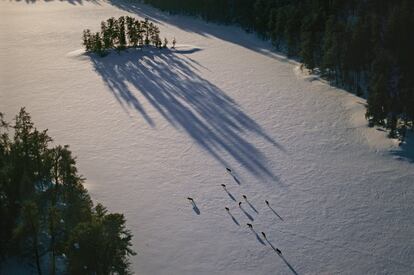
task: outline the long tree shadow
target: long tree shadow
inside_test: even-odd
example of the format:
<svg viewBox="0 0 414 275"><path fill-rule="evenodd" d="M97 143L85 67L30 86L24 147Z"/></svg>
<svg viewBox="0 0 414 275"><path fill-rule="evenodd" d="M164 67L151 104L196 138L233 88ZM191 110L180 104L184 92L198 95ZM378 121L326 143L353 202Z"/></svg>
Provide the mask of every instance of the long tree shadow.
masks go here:
<svg viewBox="0 0 414 275"><path fill-rule="evenodd" d="M72 5L82 5L85 3L92 3L97 5L101 5L100 1L98 0L56 0L56 2L63 2L68 3ZM33 4L43 2L45 3L54 2L54 0L15 0L15 2L23 2L27 4Z"/></svg>
<svg viewBox="0 0 414 275"><path fill-rule="evenodd" d="M201 147L227 168L226 156L230 156L241 164L254 175L278 180L266 164L266 159L263 153L245 138L246 134L252 133L267 141L280 150L284 149L267 135L257 123L240 109L237 103L216 86L196 73L197 67L182 55L169 50L146 49L142 50L133 50L120 54L113 53L103 58L91 55L91 60L96 71L102 78L123 108L132 108L139 112L148 124L155 128L155 121L148 115L141 102L143 98L165 118L174 127L185 132Z"/></svg>
<svg viewBox="0 0 414 275"><path fill-rule="evenodd" d="M211 24L200 19L195 16L178 16L134 0L107 0L110 4L118 8L137 15L141 17L147 17L151 20L159 24L165 24L175 26L182 30L207 37L214 37L240 46L255 52L277 60L281 62L293 63L297 62L301 62L298 58L288 57L285 52L278 52L266 41L253 39L243 34L242 30L238 31L233 28L227 28L222 24ZM414 162L414 137L404 143L399 150L395 150L393 153L398 159L410 162ZM349 88L340 85L328 80L329 84L332 86L350 91ZM314 76L312 80L325 79L321 76ZM195 17L200 20L196 22ZM367 103L359 103L365 105Z"/></svg>
<svg viewBox="0 0 414 275"><path fill-rule="evenodd" d="M196 21L194 16L176 16L172 14L134 0L107 0L110 4L118 8L137 15L141 17L147 17L152 21L160 25L165 24L171 25L188 32L195 33L202 36L209 37L214 37L243 47L250 50L283 62L292 63L299 62L301 61L293 57L287 57L286 52L278 52L266 41L256 40L242 34L242 30L238 31L233 28L226 28L226 26L218 24L211 24L202 20ZM400 149L393 152L399 159L414 162L414 138L411 138L411 141L407 141ZM333 81L329 81L329 85L343 89L348 90L346 87L336 85ZM312 80L323 79L321 76L315 76ZM367 103L359 103L365 105Z"/></svg>

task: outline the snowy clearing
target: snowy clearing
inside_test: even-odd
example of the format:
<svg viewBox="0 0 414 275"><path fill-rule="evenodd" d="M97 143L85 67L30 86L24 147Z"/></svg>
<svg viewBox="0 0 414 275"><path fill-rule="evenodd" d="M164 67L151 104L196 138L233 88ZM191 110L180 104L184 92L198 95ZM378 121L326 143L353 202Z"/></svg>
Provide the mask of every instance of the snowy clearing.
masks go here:
<svg viewBox="0 0 414 275"><path fill-rule="evenodd" d="M401 148L382 131L368 128L364 116L364 100L301 73L296 63L271 52L269 44L237 28L206 23L189 17L170 16L142 5L119 1L80 1L1 1L0 7L0 109L9 120L25 105L39 129L47 128L57 144L69 144L78 159L78 165L94 200L105 204L110 210L125 213L128 226L134 234L134 249L139 254L132 258L132 270L139 274L410 274L414 268L414 159L412 138ZM80 49L82 29L96 30L102 20L123 15L148 16L160 26L162 33L177 39L177 50L129 50L120 54L112 53L104 58L84 55ZM231 167L233 174L226 173L226 167ZM281 256L275 252L276 247L282 251ZM186 197L194 198L194 206ZM252 231L246 223L254 225Z"/></svg>

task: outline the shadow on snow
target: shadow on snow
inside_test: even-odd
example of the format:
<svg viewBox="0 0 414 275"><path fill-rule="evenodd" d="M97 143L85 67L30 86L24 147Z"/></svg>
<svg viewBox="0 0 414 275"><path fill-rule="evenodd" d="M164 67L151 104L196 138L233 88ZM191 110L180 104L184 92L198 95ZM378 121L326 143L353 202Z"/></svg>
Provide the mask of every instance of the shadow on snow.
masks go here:
<svg viewBox="0 0 414 275"><path fill-rule="evenodd" d="M98 0L56 0L56 2L64 2L68 3L72 5L82 5L85 3L91 3L95 4L100 5L100 1ZM42 0L44 1L38 0L15 0L15 2L23 2L27 4L34 4L39 2L43 2L47 3L50 2L54 2L54 0Z"/></svg>
<svg viewBox="0 0 414 275"><path fill-rule="evenodd" d="M144 50L132 49L120 54L112 53L103 58L93 55L89 55L96 71L107 85L123 108L131 107L139 112L148 124L155 128L155 123L146 111L138 98L140 94L172 125L177 129L185 131L198 145L204 149L224 166L229 166L224 157L229 155L256 176L277 180L276 176L270 171L263 153L245 138L243 137L250 132L262 138L283 151L284 149L265 133L257 123L240 109L237 103L216 86L196 73L198 71L197 64L192 62L184 55L168 49L161 50L149 48Z"/></svg>
<svg viewBox="0 0 414 275"><path fill-rule="evenodd" d="M211 24L202 20L195 20L196 16L176 16L167 12L164 12L151 6L143 4L134 0L109 0L110 4L118 8L137 15L141 17L146 17L158 24L166 24L174 26L188 32L192 32L205 37L211 36L240 46L277 60L281 62L294 63L295 58L289 58L283 53L279 53L272 48L267 41L255 40L248 36L242 34L244 30L235 31L234 27L226 29L225 25L215 24ZM411 140L410 144L406 143L401 149L394 152L396 156L414 163L414 147ZM341 88L335 85L332 81L328 81L331 86ZM316 76L315 80L320 80L321 76Z"/></svg>
<svg viewBox="0 0 414 275"><path fill-rule="evenodd" d="M411 130L407 130L407 135L405 141L400 147L401 148L392 151L392 154L396 157L401 160L404 160L409 162L414 163L414 134Z"/></svg>
<svg viewBox="0 0 414 275"><path fill-rule="evenodd" d="M147 17L153 22L161 25L165 23L169 25L175 26L185 31L198 34L205 37L212 36L231 43L239 45L245 48L259 53L278 60L282 62L291 62L291 60L285 56L274 52L266 42L261 40L253 40L249 37L241 34L246 32L241 29L235 33L235 28L230 28L226 29L226 25L221 24L213 24L200 20L195 20L196 16L176 16L167 12L162 11L149 5L146 5L134 0L109 0L108 2L112 5L118 8L137 15L141 17Z"/></svg>

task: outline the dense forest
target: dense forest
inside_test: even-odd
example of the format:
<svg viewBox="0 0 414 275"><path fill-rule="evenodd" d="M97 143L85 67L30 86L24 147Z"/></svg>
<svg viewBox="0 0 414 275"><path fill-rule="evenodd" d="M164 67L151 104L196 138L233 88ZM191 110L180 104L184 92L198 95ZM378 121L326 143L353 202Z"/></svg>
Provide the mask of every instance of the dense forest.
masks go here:
<svg viewBox="0 0 414 275"><path fill-rule="evenodd" d="M344 88L366 98L368 103L366 117L372 125L381 125L389 129L390 137L404 137L407 127L413 127L414 115L414 70L412 66L414 43L414 0L395 0L391 1L375 0L207 0L143 0L143 2L169 12L200 16L205 20L238 25L249 31L253 31L265 39L270 39L277 50L285 52L288 56L299 58L308 69L320 74L334 85Z"/></svg>
<svg viewBox="0 0 414 275"><path fill-rule="evenodd" d="M131 234L126 228L124 215L116 213L109 213L100 203L94 207L90 197L82 184L84 180L77 172L75 160L67 146L57 146L51 147L52 139L47 135L47 131L40 131L35 128L30 116L23 107L12 124L6 122L0 112L0 274L2 262L11 258L19 259L24 258L32 262L38 274L129 274L128 256L136 254L131 249Z"/></svg>
<svg viewBox="0 0 414 275"><path fill-rule="evenodd" d="M115 49L119 51L127 49L129 47L136 47L143 48L141 47L152 45L158 48L167 48L168 44L167 37L162 41L160 37L160 31L158 26L146 19L141 21L129 16L122 16L117 19L113 17L101 22L101 31L99 32L92 33L90 29L86 29L83 31L82 42L85 48L86 52L93 52L103 56L111 49ZM176 39L172 41L173 48L175 47Z"/></svg>

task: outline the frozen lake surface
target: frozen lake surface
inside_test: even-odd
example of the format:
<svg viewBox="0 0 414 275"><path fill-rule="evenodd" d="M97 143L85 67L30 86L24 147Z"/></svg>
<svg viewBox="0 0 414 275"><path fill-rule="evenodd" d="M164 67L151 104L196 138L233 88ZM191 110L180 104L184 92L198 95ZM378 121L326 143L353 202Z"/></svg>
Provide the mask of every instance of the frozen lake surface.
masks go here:
<svg viewBox="0 0 414 275"><path fill-rule="evenodd" d="M133 272L140 274L408 274L414 269L414 163L412 138L401 148L382 131L367 128L364 116L364 100L301 73L298 64L272 52L269 44L237 28L206 23L189 17L171 16L139 4L119 1L78 1L0 1L0 109L9 121L25 105L38 128L47 128L57 144L69 144L77 157L79 170L87 178L86 185L94 200L126 215L128 226L134 235L134 250L139 253L131 259ZM88 28L97 31L102 20L122 15L151 18L171 42L174 36L179 43L176 50L132 50L102 58L85 56L80 49L82 29ZM196 208L189 203L187 196L194 197ZM283 255L278 255L273 248L281 249ZM247 227L246 223L253 223L253 231ZM226 167L231 167L233 175L226 172ZM220 184L226 184L227 193ZM260 234L266 232L267 240Z"/></svg>

